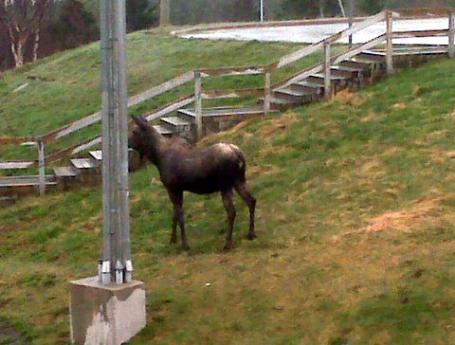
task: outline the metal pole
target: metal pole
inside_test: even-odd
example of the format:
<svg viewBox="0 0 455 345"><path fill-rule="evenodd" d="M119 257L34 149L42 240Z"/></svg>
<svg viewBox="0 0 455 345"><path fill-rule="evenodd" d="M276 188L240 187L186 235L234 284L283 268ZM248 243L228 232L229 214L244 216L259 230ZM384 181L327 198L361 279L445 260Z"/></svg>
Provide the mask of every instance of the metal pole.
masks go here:
<svg viewBox="0 0 455 345"><path fill-rule="evenodd" d="M100 19L101 29L102 69L102 98L103 108L102 112L103 134L103 249L100 281L104 284L114 283L121 284L132 280L132 268L130 242L129 205L127 128L127 88L125 0L101 0L100 4L101 14Z"/></svg>
<svg viewBox="0 0 455 345"><path fill-rule="evenodd" d="M263 22L264 20L264 0L260 0L260 21Z"/></svg>
<svg viewBox="0 0 455 345"><path fill-rule="evenodd" d="M44 141L40 138L39 138L36 143L37 144L38 154L39 177L39 190L40 196L44 196L45 194L46 185L45 166L45 156Z"/></svg>
<svg viewBox="0 0 455 345"><path fill-rule="evenodd" d="M196 129L197 133L196 134L197 140L201 140L203 132L202 113L202 86L201 73L199 72L195 72L194 79L195 77L195 103L196 125Z"/></svg>
<svg viewBox="0 0 455 345"><path fill-rule="evenodd" d="M348 8L349 14L349 28L352 28L354 19L354 13L355 3L354 5L355 0L349 0L349 10ZM353 36L351 33L349 36L349 48L352 48L353 44Z"/></svg>

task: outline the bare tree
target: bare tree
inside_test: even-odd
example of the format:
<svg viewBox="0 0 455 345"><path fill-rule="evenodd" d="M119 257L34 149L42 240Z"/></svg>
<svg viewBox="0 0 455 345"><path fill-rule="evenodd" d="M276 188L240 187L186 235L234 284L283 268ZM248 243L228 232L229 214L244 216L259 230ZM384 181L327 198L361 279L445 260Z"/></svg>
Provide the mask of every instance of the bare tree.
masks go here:
<svg viewBox="0 0 455 345"><path fill-rule="evenodd" d="M40 40L40 30L50 3L54 0L0 0L0 26L4 27L10 42L11 52L14 58L15 66L19 67L23 65L25 61L25 50L27 42L33 38L32 59L37 60Z"/></svg>

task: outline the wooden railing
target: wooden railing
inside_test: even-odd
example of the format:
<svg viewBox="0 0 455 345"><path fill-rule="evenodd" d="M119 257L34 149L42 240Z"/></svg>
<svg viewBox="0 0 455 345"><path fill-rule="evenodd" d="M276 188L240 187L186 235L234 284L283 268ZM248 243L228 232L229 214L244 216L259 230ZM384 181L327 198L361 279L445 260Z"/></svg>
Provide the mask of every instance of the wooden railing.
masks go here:
<svg viewBox="0 0 455 345"><path fill-rule="evenodd" d="M197 134L200 138L202 131L202 114L203 100L223 99L262 95L264 99L263 105L265 114L270 113L273 88L284 87L313 74L324 72L325 95L330 98L332 94L331 75L331 66L356 55L362 51L373 48L385 42L386 62L386 67L389 74L393 73L393 39L415 37L434 37L449 36L448 53L450 57L455 57L455 18L453 10L447 9L412 9L414 10L385 11L356 23L352 26L314 44L305 47L282 57L276 62L261 66L207 68L190 71L134 96L129 98L128 107L133 107L189 83L194 83L194 93L178 99L146 115L147 120L152 121L164 116L190 104L195 104ZM446 30L438 30L393 32L393 19L402 16L418 16L429 13L440 16L448 16L450 27ZM264 88L220 90L203 91L202 78L238 76L264 75ZM332 46L349 37L367 28L381 22L386 22L386 29L384 33L368 42L353 47L345 52L332 56ZM97 112L91 115L71 123L40 137L43 145L53 143L101 121L101 113ZM272 73L297 62L319 51L323 52L323 62L307 68L280 82L272 85L271 81ZM81 152L93 148L101 143L101 137L99 136L50 154L46 158L46 162L52 162ZM19 144L25 141L30 141L30 138L0 138L0 144Z"/></svg>

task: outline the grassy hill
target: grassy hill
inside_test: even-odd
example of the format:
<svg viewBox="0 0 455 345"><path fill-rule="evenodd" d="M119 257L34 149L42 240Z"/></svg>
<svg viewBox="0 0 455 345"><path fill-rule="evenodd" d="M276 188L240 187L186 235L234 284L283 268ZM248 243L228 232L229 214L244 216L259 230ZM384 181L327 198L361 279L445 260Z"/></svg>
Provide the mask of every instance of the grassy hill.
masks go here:
<svg viewBox="0 0 455 345"><path fill-rule="evenodd" d="M147 283L148 327L130 344L303 344L352 345L375 344L450 344L455 334L455 208L455 148L452 140L455 135L455 61L444 60L406 71L355 94L341 93L333 102L320 104L261 121L249 121L219 136L208 138L203 145L218 141L230 141L242 147L248 156L250 184L258 200L257 241L251 242L242 239L247 230L247 213L242 203L237 199L239 212L235 235L236 247L231 253L221 253L225 216L219 197L186 196L186 213L191 251L186 253L168 244L171 221L171 206L153 167L131 175L132 232L136 277ZM68 280L94 275L101 242L101 189L87 189L47 196L43 199L30 198L17 205L0 210L0 319L9 323L35 344L68 344Z"/></svg>

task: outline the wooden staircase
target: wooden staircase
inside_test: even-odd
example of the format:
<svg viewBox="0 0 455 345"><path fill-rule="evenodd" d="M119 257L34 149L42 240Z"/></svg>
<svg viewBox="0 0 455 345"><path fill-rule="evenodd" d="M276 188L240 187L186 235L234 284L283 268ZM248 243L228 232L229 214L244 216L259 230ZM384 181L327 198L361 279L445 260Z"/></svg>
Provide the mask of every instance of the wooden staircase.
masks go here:
<svg viewBox="0 0 455 345"><path fill-rule="evenodd" d="M392 23L395 13L386 11L365 20L324 40L282 57L278 61L266 66L228 67L213 69L203 69L186 73L129 99L128 106L133 106L169 91L189 82L194 82L195 94L187 95L144 116L149 122L158 121L153 127L163 136L181 136L192 141L203 136L224 130L246 119L268 116L284 110L331 98L342 90L349 88L355 90L378 79L396 68L419 64L435 57L448 55L455 58L455 20L450 22L449 30L431 30L424 32L392 32ZM44 188L65 190L74 186L100 183L101 178L102 152L94 149L101 144L101 136L54 153L45 160L52 162L63 157L72 157L66 166L55 168L53 175L44 178L44 148L41 155L41 176L28 176L0 178L0 203L13 201L23 195ZM260 89L215 90L202 90L201 78L238 76L240 75L264 75L265 87ZM387 32L363 44L354 46L337 55L331 55L331 45L359 31L384 20L387 24ZM271 73L321 50L325 51L323 62L305 69L276 85L271 85ZM449 47L404 47L393 47L393 38L420 37L425 35L449 37ZM102 115L98 112L68 125L46 135L40 142L57 140L99 122ZM202 108L202 99L210 100L247 97L259 98L255 107L236 107L228 106L209 108ZM36 162L0 162L0 170L17 169L26 169L36 166ZM129 158L131 170L139 168L136 154L131 151ZM13 142L22 143L22 138L13 138ZM85 152L85 157L78 156Z"/></svg>

